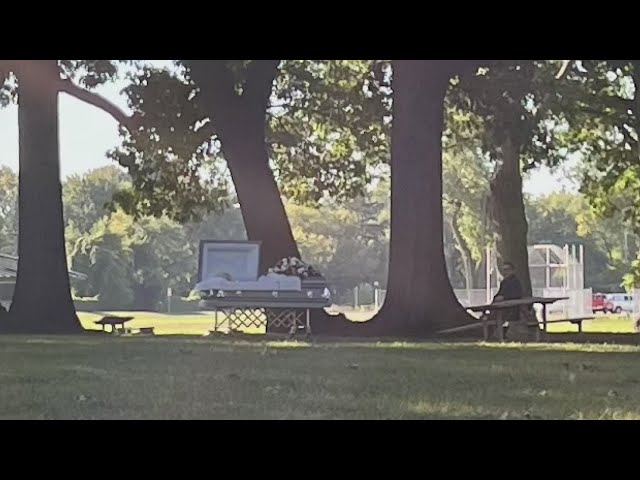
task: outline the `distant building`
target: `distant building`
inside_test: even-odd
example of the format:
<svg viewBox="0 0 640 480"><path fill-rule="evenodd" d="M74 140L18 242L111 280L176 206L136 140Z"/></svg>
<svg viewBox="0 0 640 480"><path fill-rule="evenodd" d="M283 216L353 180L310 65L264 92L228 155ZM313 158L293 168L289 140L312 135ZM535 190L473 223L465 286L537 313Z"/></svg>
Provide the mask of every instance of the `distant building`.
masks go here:
<svg viewBox="0 0 640 480"><path fill-rule="evenodd" d="M18 257L0 253L0 301L6 308L10 303L14 293L18 264ZM84 274L70 270L69 275L70 279L79 281L86 280L87 276Z"/></svg>

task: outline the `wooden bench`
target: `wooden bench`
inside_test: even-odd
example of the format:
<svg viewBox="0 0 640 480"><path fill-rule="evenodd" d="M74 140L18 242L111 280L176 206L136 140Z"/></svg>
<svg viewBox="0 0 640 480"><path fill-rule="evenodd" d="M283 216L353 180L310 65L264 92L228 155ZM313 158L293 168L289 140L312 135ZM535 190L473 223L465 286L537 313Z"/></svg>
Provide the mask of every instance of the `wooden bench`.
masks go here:
<svg viewBox="0 0 640 480"><path fill-rule="evenodd" d="M123 333L130 334L149 334L154 335L154 327L129 327L124 329L123 328Z"/></svg>
<svg viewBox="0 0 640 480"><path fill-rule="evenodd" d="M547 314L547 305L552 304L558 301L567 299L569 297L527 297L518 299L495 301L488 304L465 307L468 311L482 314L485 320L492 320L483 322L485 326L484 331L485 340L488 339L488 327L490 323L494 324L497 340L501 342L504 340L505 329L500 327L504 326L503 317L504 312L508 310L519 309L521 318L523 314L530 316L530 310L534 304L541 304L543 307L542 311L543 323L546 322ZM491 312L490 318L487 318L484 314ZM536 333L537 339L540 333Z"/></svg>
<svg viewBox="0 0 640 480"><path fill-rule="evenodd" d="M528 322L526 327L537 327L536 336L536 341L540 341L540 326L542 326L545 333L547 332L546 325L552 323L570 323L578 326L579 333L582 333L582 322L590 320L594 320L596 317L575 317L577 318L572 318L552 320L548 320L545 322ZM440 334L446 334L460 332L475 329L484 328L484 337L485 341L488 339L487 322L477 322L479 323L474 323L442 330L435 333Z"/></svg>
<svg viewBox="0 0 640 480"><path fill-rule="evenodd" d="M469 324L462 326L455 327L437 331L436 333L439 334L444 334L460 332L464 331L469 330L485 327L485 322L476 322L478 323Z"/></svg>
<svg viewBox="0 0 640 480"><path fill-rule="evenodd" d="M582 334L582 324L584 321L593 320L596 318L592 316L590 317L581 317L561 319L552 320L548 320L541 322L531 322L526 325L530 327L538 326L539 327L541 323L544 331L546 334L547 330L546 325L554 323L570 323L578 326L578 332Z"/></svg>

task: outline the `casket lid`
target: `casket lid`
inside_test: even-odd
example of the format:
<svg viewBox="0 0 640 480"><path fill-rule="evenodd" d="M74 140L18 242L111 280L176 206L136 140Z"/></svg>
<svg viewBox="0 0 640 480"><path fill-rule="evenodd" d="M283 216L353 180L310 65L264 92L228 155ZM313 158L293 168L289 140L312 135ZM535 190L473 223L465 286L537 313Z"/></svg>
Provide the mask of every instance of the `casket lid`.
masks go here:
<svg viewBox="0 0 640 480"><path fill-rule="evenodd" d="M200 245L199 260L198 281L224 274L230 275L233 281L256 281L258 277L261 242L255 241L235 241L201 240Z"/></svg>

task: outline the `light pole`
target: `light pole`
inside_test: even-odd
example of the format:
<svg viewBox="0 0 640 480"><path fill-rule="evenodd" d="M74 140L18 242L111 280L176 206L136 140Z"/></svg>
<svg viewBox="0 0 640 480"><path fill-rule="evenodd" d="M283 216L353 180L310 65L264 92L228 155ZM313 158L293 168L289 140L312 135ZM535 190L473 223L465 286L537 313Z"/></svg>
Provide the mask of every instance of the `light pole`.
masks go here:
<svg viewBox="0 0 640 480"><path fill-rule="evenodd" d="M374 309L377 311L379 307L379 282L375 280L373 284L374 288Z"/></svg>

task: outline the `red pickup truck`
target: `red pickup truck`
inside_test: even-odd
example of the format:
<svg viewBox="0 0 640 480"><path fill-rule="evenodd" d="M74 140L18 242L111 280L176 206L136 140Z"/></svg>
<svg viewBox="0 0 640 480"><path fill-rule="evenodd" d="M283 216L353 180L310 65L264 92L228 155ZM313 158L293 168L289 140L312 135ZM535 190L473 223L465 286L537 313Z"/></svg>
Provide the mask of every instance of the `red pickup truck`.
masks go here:
<svg viewBox="0 0 640 480"><path fill-rule="evenodd" d="M602 311L603 313L607 313L607 309L606 307L607 303L607 299L605 294L596 293L592 295L592 310L594 314L599 311Z"/></svg>

